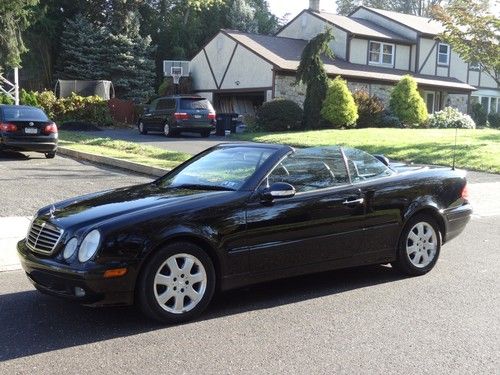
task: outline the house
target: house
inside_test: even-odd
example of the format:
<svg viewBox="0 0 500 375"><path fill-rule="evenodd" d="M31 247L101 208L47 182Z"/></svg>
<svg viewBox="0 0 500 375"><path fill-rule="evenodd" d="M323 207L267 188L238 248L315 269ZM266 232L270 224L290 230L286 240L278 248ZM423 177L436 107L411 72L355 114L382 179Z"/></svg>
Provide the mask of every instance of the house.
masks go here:
<svg viewBox="0 0 500 375"><path fill-rule="evenodd" d="M319 0L311 0L309 9L304 10L287 24L274 36L267 36L222 29L191 61L190 67L195 91L213 101L217 109L224 112L253 113L254 109L265 101L278 97L290 98L302 105L305 94L305 87L295 84L295 77L302 52L308 41L328 27L332 29L335 39L330 44L335 55L334 59L324 58L325 68L330 77L341 76L346 79L352 91L365 90L388 103L391 88L403 75L411 74L417 82L430 114L447 106L452 106L469 113L471 104L477 100L490 112L500 111L500 89L491 76L461 59L449 45L438 41L437 36L442 30L441 24L431 19L361 6L347 16L343 16L319 11Z"/></svg>

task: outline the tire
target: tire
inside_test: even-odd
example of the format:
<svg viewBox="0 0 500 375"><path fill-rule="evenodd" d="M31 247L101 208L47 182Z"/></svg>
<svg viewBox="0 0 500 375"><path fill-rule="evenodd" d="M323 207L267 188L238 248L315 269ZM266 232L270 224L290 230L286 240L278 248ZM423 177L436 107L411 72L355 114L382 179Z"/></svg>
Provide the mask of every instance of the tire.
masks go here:
<svg viewBox="0 0 500 375"><path fill-rule="evenodd" d="M206 138L210 136L210 132L208 129L207 131L203 131L200 133L201 137L202 137Z"/></svg>
<svg viewBox="0 0 500 375"><path fill-rule="evenodd" d="M148 131L144 125L142 121L141 120L138 124L138 129L140 133L140 134L147 135L148 133Z"/></svg>
<svg viewBox="0 0 500 375"><path fill-rule="evenodd" d="M55 157L56 153L54 150L53 152L49 152L45 153L45 157L48 159L53 159Z"/></svg>
<svg viewBox="0 0 500 375"><path fill-rule="evenodd" d="M190 242L177 242L164 247L156 252L145 265L139 277L136 292L136 300L140 308L145 315L162 323L175 324L191 320L203 312L211 301L215 290L216 279L214 266L210 258L204 250Z"/></svg>
<svg viewBox="0 0 500 375"><path fill-rule="evenodd" d="M435 265L440 255L441 241L441 237L439 227L434 219L427 215L416 215L408 221L403 230L399 241L396 261L391 263L393 267L405 275L414 276L419 276L428 273Z"/></svg>
<svg viewBox="0 0 500 375"><path fill-rule="evenodd" d="M166 137L172 137L173 135L173 131L171 129L169 124L167 123L165 123L163 128L163 132Z"/></svg>

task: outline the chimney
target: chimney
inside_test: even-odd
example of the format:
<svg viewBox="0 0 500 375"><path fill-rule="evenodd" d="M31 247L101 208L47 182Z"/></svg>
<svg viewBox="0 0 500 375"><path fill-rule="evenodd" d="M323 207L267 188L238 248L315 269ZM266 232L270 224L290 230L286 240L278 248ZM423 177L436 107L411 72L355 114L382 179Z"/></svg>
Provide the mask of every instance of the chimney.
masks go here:
<svg viewBox="0 0 500 375"><path fill-rule="evenodd" d="M320 12L320 0L309 0L309 10L316 12Z"/></svg>

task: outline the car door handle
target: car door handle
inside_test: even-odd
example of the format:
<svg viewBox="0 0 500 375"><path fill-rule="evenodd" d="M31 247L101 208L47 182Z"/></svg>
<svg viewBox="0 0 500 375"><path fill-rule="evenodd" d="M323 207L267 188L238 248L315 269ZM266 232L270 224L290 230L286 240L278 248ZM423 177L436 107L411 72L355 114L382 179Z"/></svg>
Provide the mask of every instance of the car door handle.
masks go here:
<svg viewBox="0 0 500 375"><path fill-rule="evenodd" d="M364 203L364 198L358 198L360 199L351 200L347 200L342 203L345 205L360 205Z"/></svg>

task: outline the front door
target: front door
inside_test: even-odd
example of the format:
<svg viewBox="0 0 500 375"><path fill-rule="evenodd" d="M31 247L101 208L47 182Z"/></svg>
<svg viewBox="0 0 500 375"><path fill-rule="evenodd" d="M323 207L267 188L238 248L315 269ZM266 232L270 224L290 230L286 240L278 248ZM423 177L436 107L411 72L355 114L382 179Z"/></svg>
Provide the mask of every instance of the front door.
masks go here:
<svg viewBox="0 0 500 375"><path fill-rule="evenodd" d="M364 208L360 190L350 185L340 150L324 159L309 155L301 155L301 151L288 157L277 166L264 183L267 187L276 182L287 182L295 187L297 194L291 198L276 199L271 203L262 202L257 193L247 205L247 246L251 273L259 273L280 270L350 257L359 251L362 239Z"/></svg>

